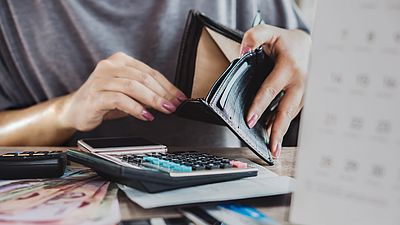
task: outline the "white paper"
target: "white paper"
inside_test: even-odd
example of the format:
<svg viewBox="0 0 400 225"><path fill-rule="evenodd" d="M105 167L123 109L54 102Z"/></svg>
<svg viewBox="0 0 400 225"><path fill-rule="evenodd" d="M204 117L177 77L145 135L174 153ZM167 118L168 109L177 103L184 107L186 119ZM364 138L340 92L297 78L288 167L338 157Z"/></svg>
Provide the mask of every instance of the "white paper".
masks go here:
<svg viewBox="0 0 400 225"><path fill-rule="evenodd" d="M292 203L291 220L297 224L320 225L333 225L346 224L355 225L382 224L389 225L400 224L400 93L400 1L396 0L320 0L318 5L316 14L310 75L306 92L300 139L300 149L298 157L296 174L297 186Z"/></svg>
<svg viewBox="0 0 400 225"><path fill-rule="evenodd" d="M120 189L124 191L129 199L146 209L151 208L186 204L241 199L268 196L291 193L293 191L295 182L293 178L282 176L278 176L274 173L258 165L259 169L258 176L246 178L238 180L218 183L198 186L151 194L134 189L124 185L118 185ZM246 160L240 159L242 161Z"/></svg>

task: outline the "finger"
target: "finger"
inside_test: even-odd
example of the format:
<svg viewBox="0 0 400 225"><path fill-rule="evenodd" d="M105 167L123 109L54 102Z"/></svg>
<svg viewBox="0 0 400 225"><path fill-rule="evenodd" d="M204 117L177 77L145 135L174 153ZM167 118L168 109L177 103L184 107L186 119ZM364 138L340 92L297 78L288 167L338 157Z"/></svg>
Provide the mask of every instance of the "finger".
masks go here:
<svg viewBox="0 0 400 225"><path fill-rule="evenodd" d="M119 110L113 110L111 111L110 111L104 115L104 119L107 120L109 120L121 118L127 116L127 114L126 113Z"/></svg>
<svg viewBox="0 0 400 225"><path fill-rule="evenodd" d="M263 113L280 91L284 89L290 78L290 68L286 64L284 60L278 60L272 71L269 75L265 80L258 91L248 111L246 119L249 128L252 128L256 124L260 117Z"/></svg>
<svg viewBox="0 0 400 225"><path fill-rule="evenodd" d="M176 97L180 102L187 100L187 99L186 95L171 83L166 77L156 70L155 70L151 68L145 64L139 61L135 60L133 63L145 67L145 72L146 72L154 78L157 82L161 84L164 89L172 95Z"/></svg>
<svg viewBox="0 0 400 225"><path fill-rule="evenodd" d="M260 24L250 29L244 34L240 49L241 55L242 55L253 49L257 48L259 46L265 44L263 43L268 43L272 45L275 43L278 38L278 35L283 32L283 29L268 25L264 24Z"/></svg>
<svg viewBox="0 0 400 225"><path fill-rule="evenodd" d="M150 74L152 74L155 79L160 83L161 83L166 90L174 95L178 100L182 102L186 100L188 100L187 99L186 95L175 86L164 76L159 72L155 70L152 70Z"/></svg>
<svg viewBox="0 0 400 225"><path fill-rule="evenodd" d="M302 85L297 85L299 86L289 88L286 90L285 95L282 99L278 107L275 119L272 125L271 131L270 142L270 146L273 156L279 157L281 149L283 137L287 131L292 120L296 116L300 110L302 105L303 93L303 89Z"/></svg>
<svg viewBox="0 0 400 225"><path fill-rule="evenodd" d="M164 113L169 114L176 110L176 106L172 103L164 98L160 96L150 89L138 81L124 78L115 78L108 82L103 84L103 88L108 91L120 92L139 102L144 105L148 106L157 110Z"/></svg>
<svg viewBox="0 0 400 225"><path fill-rule="evenodd" d="M153 69L144 63L129 56L123 53L119 52L117 52L108 58L112 61L116 61L124 63L124 65L136 68L150 75L163 86L164 89L168 91L171 95L175 96L181 102L186 100L187 98L184 93L177 88L160 73L157 71Z"/></svg>
<svg viewBox="0 0 400 225"><path fill-rule="evenodd" d="M114 92L104 91L105 92L101 92L99 104L101 104L100 108L107 112L106 113L106 114L111 111L119 110L120 111L124 112L137 118L144 121L150 121L154 120L154 116L148 111L139 103L133 99L122 93L118 92Z"/></svg>
<svg viewBox="0 0 400 225"><path fill-rule="evenodd" d="M275 113L268 121L267 120L265 125L266 127L267 136L270 137L271 135L271 131L273 123L275 119Z"/></svg>
<svg viewBox="0 0 400 225"><path fill-rule="evenodd" d="M138 81L150 89L158 95L172 102L175 106L178 106L182 103L176 97L169 92L157 81L152 76L145 72L143 72L133 67L129 67L125 66L120 69L120 71L116 77L118 77L136 80Z"/></svg>

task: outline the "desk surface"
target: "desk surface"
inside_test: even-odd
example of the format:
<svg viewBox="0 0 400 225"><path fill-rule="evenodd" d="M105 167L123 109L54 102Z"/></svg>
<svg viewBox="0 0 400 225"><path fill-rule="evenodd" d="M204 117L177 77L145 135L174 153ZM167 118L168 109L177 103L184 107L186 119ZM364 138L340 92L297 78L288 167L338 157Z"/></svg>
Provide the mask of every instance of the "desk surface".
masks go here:
<svg viewBox="0 0 400 225"><path fill-rule="evenodd" d="M196 148L191 150L196 150L222 156L227 156L231 158L247 158L263 166L280 175L290 176L294 177L294 165L297 149L295 148L283 148L280 159L276 160L276 164L273 166L269 166L261 160L247 148ZM235 202L247 204L251 205L272 218L284 224L288 224L287 221L291 195L284 195L282 196L268 197L245 200L240 200ZM176 207L165 207L153 209L144 209L132 202L125 196L123 192L119 192L118 198L119 198L122 217L124 220L155 217L174 217L180 214L179 213ZM0 153L9 151L17 148L1 147ZM18 147L18 149L29 149L34 150L43 149L39 147L31 148L33 147ZM169 148L169 151L180 151L185 150L185 148ZM65 150L65 148L59 147L52 147L50 149ZM46 146L45 150L49 150L50 148Z"/></svg>

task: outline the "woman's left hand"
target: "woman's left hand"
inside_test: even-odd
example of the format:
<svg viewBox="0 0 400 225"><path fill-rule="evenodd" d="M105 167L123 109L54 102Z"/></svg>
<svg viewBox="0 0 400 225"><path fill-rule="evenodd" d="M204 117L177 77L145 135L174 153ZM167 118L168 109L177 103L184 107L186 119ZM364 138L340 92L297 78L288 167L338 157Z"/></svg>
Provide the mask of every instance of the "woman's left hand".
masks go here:
<svg viewBox="0 0 400 225"><path fill-rule="evenodd" d="M241 55L262 45L264 51L275 59L275 65L272 71L260 88L249 109L246 119L248 126L252 129L268 106L281 90L285 90L285 95L280 101L275 119L272 124L270 138L270 148L274 157L279 157L281 150L283 136L286 132L292 120L299 112L303 106L303 100L309 57L311 46L311 39L309 35L303 31L299 30L289 30L263 24L252 28L245 33L241 46Z"/></svg>

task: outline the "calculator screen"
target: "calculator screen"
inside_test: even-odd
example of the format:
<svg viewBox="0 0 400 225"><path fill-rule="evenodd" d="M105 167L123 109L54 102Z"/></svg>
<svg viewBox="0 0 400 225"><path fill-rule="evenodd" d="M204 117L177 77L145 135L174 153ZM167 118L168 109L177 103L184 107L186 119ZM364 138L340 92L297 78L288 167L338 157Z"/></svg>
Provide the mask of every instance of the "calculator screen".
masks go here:
<svg viewBox="0 0 400 225"><path fill-rule="evenodd" d="M84 142L93 148L107 148L120 147L141 146L145 146L160 145L158 144L153 142L142 138L134 137L125 137L123 138L105 138L87 139L83 139Z"/></svg>

